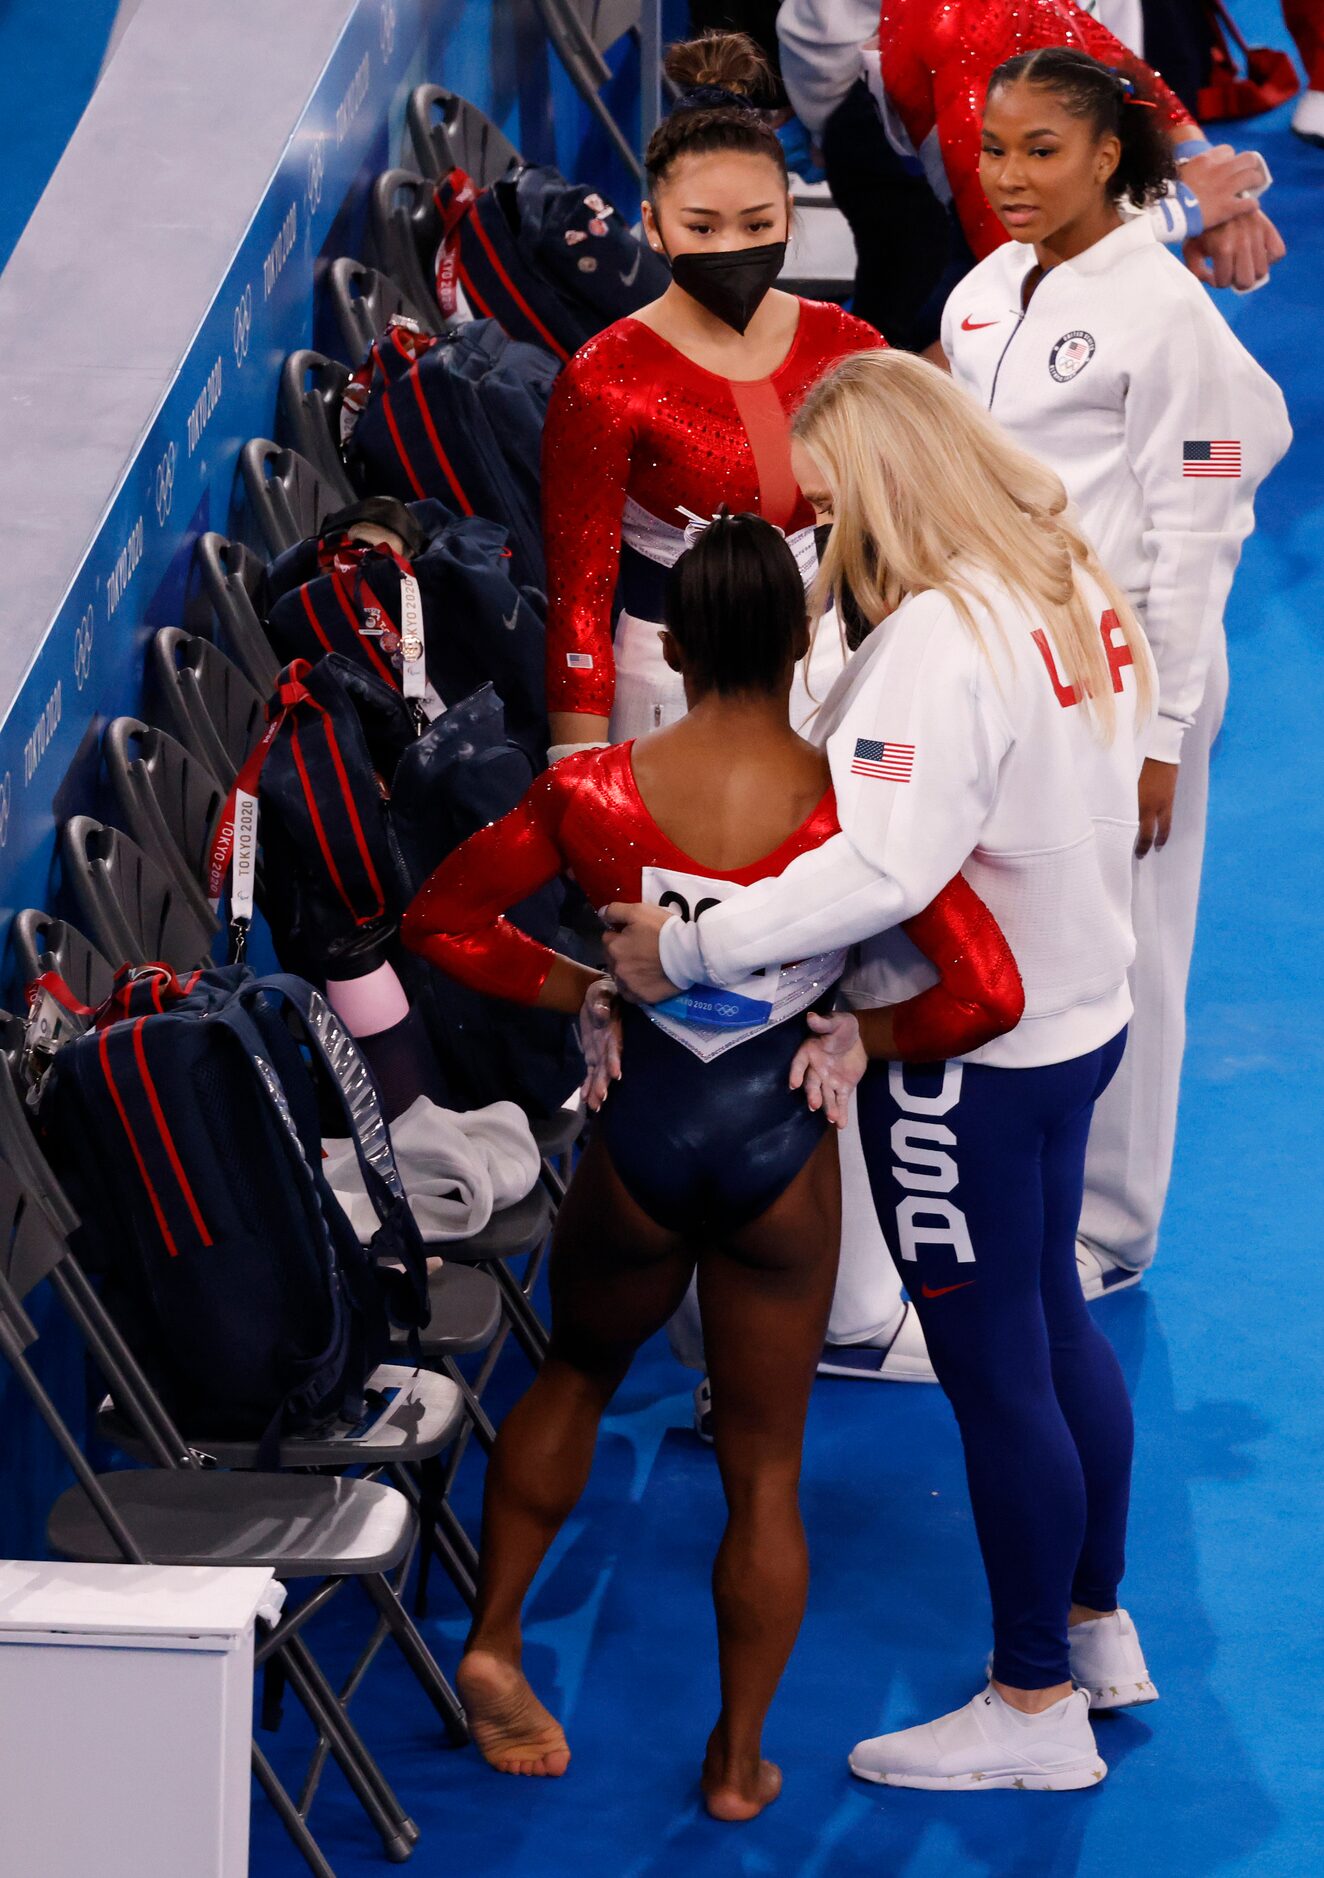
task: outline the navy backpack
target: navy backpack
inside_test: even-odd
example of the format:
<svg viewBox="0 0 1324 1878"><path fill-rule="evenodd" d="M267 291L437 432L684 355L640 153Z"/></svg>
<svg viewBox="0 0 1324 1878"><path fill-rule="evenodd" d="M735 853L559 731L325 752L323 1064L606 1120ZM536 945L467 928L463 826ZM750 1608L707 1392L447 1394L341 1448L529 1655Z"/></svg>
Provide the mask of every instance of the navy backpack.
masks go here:
<svg viewBox="0 0 1324 1878"><path fill-rule="evenodd" d="M388 1314L409 1327L427 1323L425 1251L400 1183L377 1093L357 1046L319 992L292 976L256 978L241 965L207 969L181 982L166 965L122 969L110 998L95 1012L76 1007L85 1031L60 1047L39 1089L39 1120L52 1159L80 1214L79 1251L103 1277L107 1303L183 1429L190 1435L257 1439L269 1461L280 1436L362 1416L366 1379L389 1350ZM322 1173L322 1133L349 1134L380 1223L370 1246L363 1248ZM66 987L49 975L37 982L67 1007L74 1002Z"/></svg>
<svg viewBox="0 0 1324 1878"><path fill-rule="evenodd" d="M399 317L374 341L367 358L348 386L343 404L344 456L354 485L410 503L435 498L463 516L481 516L505 529L516 583L546 590L541 534L540 460L542 428L558 364L546 351L514 341L492 320L476 320L442 336L421 333L411 321Z"/></svg>
<svg viewBox="0 0 1324 1878"><path fill-rule="evenodd" d="M268 587L283 591L268 605L268 634L282 661L319 659L331 652L341 654L398 692L401 684L401 582L413 577L420 591L427 679L432 687L427 716L465 698L487 681L493 682L505 703L508 731L536 760L547 747L544 630L538 593L516 587L504 530L493 521L452 516L437 501L404 506L378 500L374 508L399 507L401 523L412 522L407 555L352 538L351 528L334 519L316 538L288 551L271 571Z"/></svg>
<svg viewBox="0 0 1324 1878"><path fill-rule="evenodd" d="M450 319L458 308L457 284L475 315L493 318L514 338L543 347L562 363L596 333L662 295L671 281L667 263L634 236L609 201L593 190L568 183L554 168L522 165L480 191L465 172L456 168L433 191L443 233L436 264L437 297L443 312Z"/></svg>
<svg viewBox="0 0 1324 1878"><path fill-rule="evenodd" d="M331 653L312 666L296 660L281 673L263 740L249 758L218 821L213 847L212 893L222 893L239 795L256 795L265 910L280 961L288 968L318 980L354 978L390 962L424 1020L453 1105L467 1107L507 1098L538 1114L551 1114L575 1088L581 1070L573 1023L553 1013L532 1011L467 991L403 948L397 933L402 912L433 868L461 839L512 808L533 780L532 758L506 735L502 703L489 684L439 715L421 736L399 691L348 658ZM543 943L557 944L565 889L556 881L513 910L516 923Z"/></svg>

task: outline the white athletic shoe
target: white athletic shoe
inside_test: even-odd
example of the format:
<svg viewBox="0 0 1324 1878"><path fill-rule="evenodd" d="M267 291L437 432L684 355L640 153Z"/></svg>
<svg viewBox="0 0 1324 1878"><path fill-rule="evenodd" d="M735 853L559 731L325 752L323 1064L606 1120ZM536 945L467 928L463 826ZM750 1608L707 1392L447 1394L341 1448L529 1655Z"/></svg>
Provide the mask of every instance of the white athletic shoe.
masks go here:
<svg viewBox="0 0 1324 1878"><path fill-rule="evenodd" d="M1305 140L1320 147L1324 147L1324 91L1308 89L1301 93L1294 111L1291 123L1292 131Z"/></svg>
<svg viewBox="0 0 1324 1878"><path fill-rule="evenodd" d="M919 1318L911 1304L906 1302L897 1329L868 1342L856 1344L825 1344L817 1366L818 1375L899 1382L936 1383L937 1379L931 1363Z"/></svg>
<svg viewBox="0 0 1324 1878"><path fill-rule="evenodd" d="M1121 1609L1106 1616L1069 1627L1068 1635L1070 1676L1075 1686L1089 1694L1091 1712L1143 1705L1160 1699L1148 1672L1135 1627L1127 1612ZM992 1680L993 1652L989 1653L985 1666L986 1677Z"/></svg>
<svg viewBox="0 0 1324 1878"><path fill-rule="evenodd" d="M1099 1754L1089 1720L1088 1696L1079 1689L1038 1715L1028 1715L1013 1708L992 1689L983 1690L963 1708L928 1723L859 1743L848 1757L852 1773L879 1784L940 1791L1011 1789L1034 1791L1067 1791L1093 1787L1103 1780L1108 1770Z"/></svg>
<svg viewBox="0 0 1324 1878"><path fill-rule="evenodd" d="M1104 1617L1072 1626L1069 1631L1070 1668L1073 1682L1088 1693L1092 1712L1149 1704L1160 1696L1151 1680L1134 1625L1126 1610L1120 1609Z"/></svg>
<svg viewBox="0 0 1324 1878"><path fill-rule="evenodd" d="M1113 1258L1107 1252L1080 1238L1076 1239L1076 1257L1083 1295L1088 1302L1140 1284L1144 1274L1143 1270L1128 1267Z"/></svg>
<svg viewBox="0 0 1324 1878"><path fill-rule="evenodd" d="M694 1430L699 1439L710 1446L713 1442L712 1405L712 1393L709 1379L705 1376L693 1392L693 1422Z"/></svg>

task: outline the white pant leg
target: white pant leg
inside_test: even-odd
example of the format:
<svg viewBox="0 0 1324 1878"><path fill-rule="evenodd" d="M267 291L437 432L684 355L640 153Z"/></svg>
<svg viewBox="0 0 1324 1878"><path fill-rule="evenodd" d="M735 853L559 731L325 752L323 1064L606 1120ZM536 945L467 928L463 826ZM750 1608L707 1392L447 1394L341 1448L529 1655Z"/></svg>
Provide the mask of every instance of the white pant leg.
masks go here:
<svg viewBox="0 0 1324 1878"><path fill-rule="evenodd" d="M682 678L667 666L661 651L661 625L623 612L618 617L614 645L616 675L613 707L610 715L608 736L611 743L626 742L676 722L687 713Z"/></svg>
<svg viewBox="0 0 1324 1878"><path fill-rule="evenodd" d="M1137 950L1130 976L1134 1009L1125 1054L1115 1078L1095 1108L1087 1152L1085 1189L1080 1231L1083 1238L1129 1268L1143 1269L1153 1261L1171 1172L1185 1036L1186 992L1194 940L1207 815L1210 752L1224 715L1228 680L1225 641L1212 662L1202 706L1184 740L1169 843L1135 862L1133 912Z"/></svg>

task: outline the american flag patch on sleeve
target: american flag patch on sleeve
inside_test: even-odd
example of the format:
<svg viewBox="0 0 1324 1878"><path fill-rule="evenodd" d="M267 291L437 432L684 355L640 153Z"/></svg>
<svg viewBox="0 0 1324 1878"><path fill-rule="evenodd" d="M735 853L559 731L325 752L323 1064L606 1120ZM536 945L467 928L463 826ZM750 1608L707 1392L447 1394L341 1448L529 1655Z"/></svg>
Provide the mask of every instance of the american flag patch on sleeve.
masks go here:
<svg viewBox="0 0 1324 1878"><path fill-rule="evenodd" d="M866 739L861 738L856 741L850 773L872 779L903 783L911 780L915 751L914 746L897 742Z"/></svg>
<svg viewBox="0 0 1324 1878"><path fill-rule="evenodd" d="M1182 443L1182 477L1210 477L1239 478L1241 473L1241 446L1239 440L1189 440Z"/></svg>
<svg viewBox="0 0 1324 1878"><path fill-rule="evenodd" d="M591 670L594 666L594 660L593 655L582 652L568 652L565 656L565 661L568 668L574 670Z"/></svg>

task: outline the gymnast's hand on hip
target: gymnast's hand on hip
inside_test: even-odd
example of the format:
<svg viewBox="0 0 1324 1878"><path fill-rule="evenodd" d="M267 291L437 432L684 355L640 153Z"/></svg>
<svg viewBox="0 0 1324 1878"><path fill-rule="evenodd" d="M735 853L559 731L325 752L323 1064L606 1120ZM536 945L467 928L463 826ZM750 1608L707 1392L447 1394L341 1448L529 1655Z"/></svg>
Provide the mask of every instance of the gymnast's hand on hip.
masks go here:
<svg viewBox="0 0 1324 1878"><path fill-rule="evenodd" d="M611 1083L621 1077L621 1024L619 1002L613 980L605 974L588 987L579 1015L579 1036L587 1071L580 1091L589 1108L595 1112L600 1109L609 1092Z"/></svg>
<svg viewBox="0 0 1324 1878"><path fill-rule="evenodd" d="M868 1064L857 1018L850 1011L836 1011L823 1015L811 1011L806 1018L811 1031L791 1064L789 1083L792 1089L804 1088L810 1110L823 1108L830 1123L842 1129L849 1118L851 1094L863 1076Z"/></svg>
<svg viewBox="0 0 1324 1878"><path fill-rule="evenodd" d="M678 994L678 989L663 973L660 963L659 935L661 929L674 914L658 905L614 903L603 909L603 917L609 928L603 939L610 967L620 993L636 1003L656 1003Z"/></svg>

